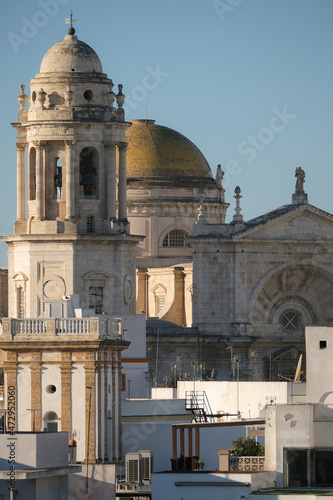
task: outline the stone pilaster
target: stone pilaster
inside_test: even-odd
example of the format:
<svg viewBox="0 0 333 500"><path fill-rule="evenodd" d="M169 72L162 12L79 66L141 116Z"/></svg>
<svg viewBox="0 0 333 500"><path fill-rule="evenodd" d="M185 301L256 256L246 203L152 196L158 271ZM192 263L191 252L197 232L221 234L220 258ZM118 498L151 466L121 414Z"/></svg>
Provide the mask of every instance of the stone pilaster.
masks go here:
<svg viewBox="0 0 333 500"><path fill-rule="evenodd" d="M71 427L71 370L72 366L71 361L71 352L61 352L61 362L60 366L61 378L61 432L69 432L69 437L70 439Z"/></svg>
<svg viewBox="0 0 333 500"><path fill-rule="evenodd" d="M122 142L118 144L119 154L119 171L118 194L118 218L122 220L127 218L127 196L126 192L127 188L126 159L126 155L127 143Z"/></svg>
<svg viewBox="0 0 333 500"><path fill-rule="evenodd" d="M111 446L112 458L112 462L116 462L115 447L116 425L115 413L116 409L116 403L115 399L116 395L116 387L115 383L116 375L116 362L115 358L117 354L113 352L112 355L112 379L111 384L112 390L111 388L112 404L112 429Z"/></svg>
<svg viewBox="0 0 333 500"><path fill-rule="evenodd" d="M41 411L41 374L42 368L41 353L31 353L31 363L30 367L31 375L31 409L38 411L31 411L31 430L33 433L33 425L34 413L35 415L35 432L41 432L41 420L42 416Z"/></svg>
<svg viewBox="0 0 333 500"><path fill-rule="evenodd" d="M43 192L44 194L43 183L43 166L44 154L45 142L39 141L35 141L34 144L36 151L36 213L35 218L40 221L43 217L44 197Z"/></svg>
<svg viewBox="0 0 333 500"><path fill-rule="evenodd" d="M66 147L66 185L65 189L66 197L66 219L70 219L74 217L75 213L74 180L74 174L73 149L74 141L67 140L65 141Z"/></svg>
<svg viewBox="0 0 333 500"><path fill-rule="evenodd" d="M95 357L94 353L85 353L85 363L84 367L85 373L85 440L85 460L89 463L96 463L95 450L95 369Z"/></svg>
<svg viewBox="0 0 333 500"><path fill-rule="evenodd" d="M102 393L101 395L102 387L102 373L103 367L102 354L100 351L98 355L97 372L97 413L98 411L97 418L98 431L97 448L97 458L99 463L103 462L102 457L102 401Z"/></svg>
<svg viewBox="0 0 333 500"><path fill-rule="evenodd" d="M104 366L104 462L109 462L108 445L108 371L109 365L107 359L108 353L105 353Z"/></svg>
<svg viewBox="0 0 333 500"><path fill-rule="evenodd" d="M146 313L146 317L148 317L148 301L147 292L148 286L147 288L148 278L147 269L137 269L137 274L138 282L137 280L138 286L136 306L136 314L140 314L142 310Z"/></svg>
<svg viewBox="0 0 333 500"><path fill-rule="evenodd" d="M118 460L120 460L122 456L122 435L121 412L121 396L122 382L121 371L122 367L121 356L121 351L118 351L117 354L118 359L117 366L118 385L117 398L117 409L118 439ZM115 415L114 413L114 417L115 419Z"/></svg>
<svg viewBox="0 0 333 500"><path fill-rule="evenodd" d="M116 218L116 145L113 143L108 143L105 145L106 149L106 178L107 194L106 192L107 200L107 218L110 219Z"/></svg>
<svg viewBox="0 0 333 500"><path fill-rule="evenodd" d="M17 355L15 352L7 351L6 354L6 359L4 362L4 370L6 377L5 397L6 405L5 409L14 412L9 415L12 417L9 421L8 415L6 420L7 422L7 430L13 431L17 431Z"/></svg>
<svg viewBox="0 0 333 500"><path fill-rule="evenodd" d="M25 220L25 169L24 158L25 144L16 143L17 156L17 220Z"/></svg>

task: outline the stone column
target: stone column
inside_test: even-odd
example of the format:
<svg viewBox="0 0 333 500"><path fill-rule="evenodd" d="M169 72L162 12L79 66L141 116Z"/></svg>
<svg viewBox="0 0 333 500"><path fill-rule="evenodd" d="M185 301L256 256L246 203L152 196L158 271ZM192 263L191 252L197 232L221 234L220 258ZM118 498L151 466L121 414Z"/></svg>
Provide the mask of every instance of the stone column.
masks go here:
<svg viewBox="0 0 333 500"><path fill-rule="evenodd" d="M119 169L118 192L118 218L121 220L127 218L127 200L126 191L127 187L126 162L126 155L127 143L122 142L118 144L119 152Z"/></svg>
<svg viewBox="0 0 333 500"><path fill-rule="evenodd" d="M104 463L107 463L109 461L108 446L108 370L109 366L108 362L106 358L107 358L108 353L105 353L104 366Z"/></svg>
<svg viewBox="0 0 333 500"><path fill-rule="evenodd" d="M41 141L35 141L34 145L36 149L36 206L35 217L37 220L41 220L43 216L43 148L45 147L45 143Z"/></svg>
<svg viewBox="0 0 333 500"><path fill-rule="evenodd" d="M42 369L41 354L39 353L31 353L31 363L30 367L31 375L31 409L36 410L31 412L31 432L33 432L33 425L34 413L35 415L35 432L41 432L41 420L42 416L41 399L41 373Z"/></svg>
<svg viewBox="0 0 333 500"><path fill-rule="evenodd" d="M122 433L121 412L121 396L122 382L121 371L122 367L121 356L121 351L118 351L117 355L118 355L117 371L118 381L118 392L117 396L118 410L117 414L118 434L118 455L117 459L121 461L122 455Z"/></svg>
<svg viewBox="0 0 333 500"><path fill-rule="evenodd" d="M67 140L65 141L66 147L66 219L68 220L74 217L75 213L75 198L74 173L73 150L74 141Z"/></svg>
<svg viewBox="0 0 333 500"><path fill-rule="evenodd" d="M24 158L25 144L16 143L17 157L17 220L25 220L25 169Z"/></svg>
<svg viewBox="0 0 333 500"><path fill-rule="evenodd" d="M98 356L97 373L97 409L98 413L97 418L98 433L97 442L97 457L98 463L103 463L102 456L102 378L103 362L101 358L101 352Z"/></svg>
<svg viewBox="0 0 333 500"><path fill-rule="evenodd" d="M115 414L116 406L115 402L116 392L115 380L116 374L116 363L115 359L116 353L112 353L112 416L112 433L111 444L112 458L112 462L116 462L115 448L116 426L115 427L116 421Z"/></svg>
<svg viewBox="0 0 333 500"><path fill-rule="evenodd" d="M136 314L140 314L142 310L146 313L146 317L148 317L148 303L147 290L148 278L147 269L141 268L143 269L137 269L137 273L138 283L137 287L138 287L136 307Z"/></svg>
<svg viewBox="0 0 333 500"><path fill-rule="evenodd" d="M96 463L95 454L95 358L94 353L87 352L89 353L85 353L85 363L84 367L85 373L85 437L85 461L88 463Z"/></svg>
<svg viewBox="0 0 333 500"><path fill-rule="evenodd" d="M71 373L72 366L71 361L71 352L61 352L61 362L60 366L61 378L61 432L69 432L69 440L71 437Z"/></svg>
<svg viewBox="0 0 333 500"><path fill-rule="evenodd" d="M110 219L116 218L116 145L113 143L105 143L106 151L106 182L107 190L106 188L107 208L107 218Z"/></svg>
<svg viewBox="0 0 333 500"><path fill-rule="evenodd" d="M184 271L183 267L174 267L174 275L175 297L175 301L176 307L174 312L175 314L175 323L180 325L184 325L186 320L185 319L185 289L184 282L185 276L183 271Z"/></svg>
<svg viewBox="0 0 333 500"><path fill-rule="evenodd" d="M5 409L14 412L10 416L12 417L9 421L9 414L6 418L7 430L13 432L18 430L17 425L17 371L17 353L10 351L6 351L6 359L4 362L4 370L6 377L5 398L6 404Z"/></svg>

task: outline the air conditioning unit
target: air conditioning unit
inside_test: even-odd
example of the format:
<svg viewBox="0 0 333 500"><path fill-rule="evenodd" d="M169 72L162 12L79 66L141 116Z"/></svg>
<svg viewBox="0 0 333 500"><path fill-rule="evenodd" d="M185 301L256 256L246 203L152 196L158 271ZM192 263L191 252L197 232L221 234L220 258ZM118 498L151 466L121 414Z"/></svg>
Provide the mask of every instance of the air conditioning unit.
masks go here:
<svg viewBox="0 0 333 500"><path fill-rule="evenodd" d="M152 466L152 458L151 451L147 450L141 450L135 453L127 453L125 457L125 467L126 481L128 482L139 483L149 485L151 480Z"/></svg>
<svg viewBox="0 0 333 500"><path fill-rule="evenodd" d="M152 456L150 451L143 451L143 450L138 453L140 453L142 458L141 461L142 467L141 471L142 475L142 480L143 484L147 485L150 484L151 480L151 475L153 467L151 466L153 465Z"/></svg>

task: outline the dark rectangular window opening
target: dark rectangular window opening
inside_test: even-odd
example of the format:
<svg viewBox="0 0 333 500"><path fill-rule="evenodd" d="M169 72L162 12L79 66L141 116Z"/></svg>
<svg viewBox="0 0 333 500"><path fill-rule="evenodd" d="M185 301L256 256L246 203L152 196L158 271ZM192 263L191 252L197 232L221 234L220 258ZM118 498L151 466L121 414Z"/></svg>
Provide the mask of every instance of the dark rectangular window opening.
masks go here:
<svg viewBox="0 0 333 500"><path fill-rule="evenodd" d="M87 216L86 219L86 232L89 233L94 233L95 229L94 224L94 217L92 216Z"/></svg>
<svg viewBox="0 0 333 500"><path fill-rule="evenodd" d="M327 344L326 340L320 340L319 343L319 348L322 349L326 349L327 345Z"/></svg>
<svg viewBox="0 0 333 500"><path fill-rule="evenodd" d="M316 448L314 449L284 449L284 487L291 488L333 488L333 448Z"/></svg>

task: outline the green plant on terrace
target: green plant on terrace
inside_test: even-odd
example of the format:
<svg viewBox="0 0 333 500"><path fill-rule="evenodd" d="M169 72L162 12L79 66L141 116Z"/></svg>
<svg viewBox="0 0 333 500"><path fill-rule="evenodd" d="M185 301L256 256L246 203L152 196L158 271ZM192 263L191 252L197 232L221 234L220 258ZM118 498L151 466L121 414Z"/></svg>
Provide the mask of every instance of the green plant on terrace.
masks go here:
<svg viewBox="0 0 333 500"><path fill-rule="evenodd" d="M245 438L241 437L235 439L232 443L235 449L232 451L232 455L241 457L242 456L265 456L265 447L256 442L254 438L249 437Z"/></svg>

